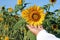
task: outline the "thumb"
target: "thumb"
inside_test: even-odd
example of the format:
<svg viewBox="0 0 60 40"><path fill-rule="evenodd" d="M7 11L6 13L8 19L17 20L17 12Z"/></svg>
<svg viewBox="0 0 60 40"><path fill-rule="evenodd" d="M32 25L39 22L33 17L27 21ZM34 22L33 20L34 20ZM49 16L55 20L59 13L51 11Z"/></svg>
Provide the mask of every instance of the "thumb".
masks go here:
<svg viewBox="0 0 60 40"><path fill-rule="evenodd" d="M29 25L26 25L29 30L32 31L33 31L33 27Z"/></svg>
<svg viewBox="0 0 60 40"><path fill-rule="evenodd" d="M30 25L26 25L28 29L31 29Z"/></svg>

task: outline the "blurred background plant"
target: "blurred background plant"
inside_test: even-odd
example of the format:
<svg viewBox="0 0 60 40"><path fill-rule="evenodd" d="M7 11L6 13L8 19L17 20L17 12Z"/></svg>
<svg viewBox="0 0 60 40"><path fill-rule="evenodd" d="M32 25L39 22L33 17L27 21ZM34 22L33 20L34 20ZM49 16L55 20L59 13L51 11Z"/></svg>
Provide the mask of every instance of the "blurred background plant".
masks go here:
<svg viewBox="0 0 60 40"><path fill-rule="evenodd" d="M26 26L27 22L21 17L21 13L20 15L16 12L21 11L22 13L22 11L26 6L27 5L31 3L25 3L25 0L17 0L17 4L16 4L14 9L11 7L10 7L6 9L5 6L2 6L0 9L1 9L0 12L0 40L36 40L35 35L34 35L28 30ZM55 11L53 12L48 11L50 10L50 6L52 6L53 7L56 1L57 0L54 1L50 0L51 4L44 5L44 6L40 8L43 8L46 12L46 16L44 21L42 25L44 26L44 27L48 32L53 34L60 38L60 35L59 37L60 33L60 9L53 10Z"/></svg>

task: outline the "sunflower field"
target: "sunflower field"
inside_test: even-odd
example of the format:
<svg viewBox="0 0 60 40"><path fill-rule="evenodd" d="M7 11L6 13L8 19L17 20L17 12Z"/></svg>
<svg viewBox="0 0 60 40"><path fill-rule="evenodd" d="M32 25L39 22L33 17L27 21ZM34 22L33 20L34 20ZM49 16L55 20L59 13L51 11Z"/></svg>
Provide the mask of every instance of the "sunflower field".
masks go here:
<svg viewBox="0 0 60 40"><path fill-rule="evenodd" d="M31 3L25 3L25 0L17 0L17 4L15 5L14 9L11 7L6 9L5 6L1 6L0 9L0 40L36 40L36 36L30 32L30 31L26 26L27 24L36 26L43 25L43 26L45 30L59 38L60 38L60 9L57 9L52 12L50 12L50 8L55 6L53 5L55 4L57 0L50 0L50 3L43 6L37 6L35 3L34 5L27 8L24 8L29 4ZM19 15L18 12L20 11L21 11Z"/></svg>

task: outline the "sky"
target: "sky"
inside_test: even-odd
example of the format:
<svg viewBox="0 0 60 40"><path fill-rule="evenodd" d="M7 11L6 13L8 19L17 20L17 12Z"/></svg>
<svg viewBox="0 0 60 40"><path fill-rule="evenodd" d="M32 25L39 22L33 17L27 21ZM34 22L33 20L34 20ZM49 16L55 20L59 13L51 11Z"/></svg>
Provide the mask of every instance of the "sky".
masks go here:
<svg viewBox="0 0 60 40"><path fill-rule="evenodd" d="M50 0L25 0L25 3L30 3L32 4L28 4L27 7L33 6L35 4L38 6L43 6L51 2L48 1ZM0 0L0 7L3 6L5 6L7 8L11 7L14 8L14 7L17 3L17 0ZM60 5L58 4L60 4L60 0L56 0L58 1L54 4L54 7L51 7L50 11L53 11L57 9L60 9Z"/></svg>

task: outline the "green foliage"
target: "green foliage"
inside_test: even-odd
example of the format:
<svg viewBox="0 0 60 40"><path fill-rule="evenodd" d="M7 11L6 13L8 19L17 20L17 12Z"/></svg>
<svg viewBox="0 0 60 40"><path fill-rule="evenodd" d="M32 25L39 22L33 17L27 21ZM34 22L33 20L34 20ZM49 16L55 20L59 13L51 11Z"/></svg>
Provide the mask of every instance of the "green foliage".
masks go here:
<svg viewBox="0 0 60 40"><path fill-rule="evenodd" d="M16 5L13 11L12 12L8 12L8 7L6 10L5 6L1 7L0 14L0 36L0 40L4 40L3 39L6 38L4 37L8 35L9 39L12 40L36 40L35 34L34 36L31 32L30 32L26 26L27 23L26 22L21 16L22 15L18 15L17 12L19 11L23 12L22 11L26 6L26 5L30 3L24 3L23 1L22 5ZM44 26L44 27L48 32L53 34L57 36L58 37L60 37L59 34L60 36L60 9L57 9L53 11L55 12L50 12L50 8L52 7L49 7L53 5L49 4L46 4L48 5L45 5L41 8L45 9L46 13L47 13L44 21L42 25ZM2 39L1 38L1 37L4 38ZM3 17L3 20L1 20L2 19ZM52 29L52 27L53 27L53 28Z"/></svg>

